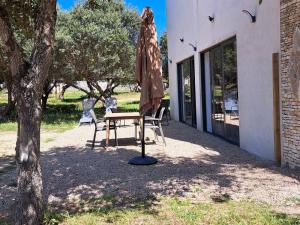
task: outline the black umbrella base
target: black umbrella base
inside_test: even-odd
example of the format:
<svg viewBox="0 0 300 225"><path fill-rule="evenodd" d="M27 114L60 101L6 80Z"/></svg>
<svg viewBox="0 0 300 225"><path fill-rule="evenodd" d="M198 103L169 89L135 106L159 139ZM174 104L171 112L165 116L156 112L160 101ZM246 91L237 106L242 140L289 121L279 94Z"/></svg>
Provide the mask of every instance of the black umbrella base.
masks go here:
<svg viewBox="0 0 300 225"><path fill-rule="evenodd" d="M157 163L158 162L157 159L152 157L146 156L145 157L139 156L140 157L136 157L130 160L128 163L132 165L152 165Z"/></svg>

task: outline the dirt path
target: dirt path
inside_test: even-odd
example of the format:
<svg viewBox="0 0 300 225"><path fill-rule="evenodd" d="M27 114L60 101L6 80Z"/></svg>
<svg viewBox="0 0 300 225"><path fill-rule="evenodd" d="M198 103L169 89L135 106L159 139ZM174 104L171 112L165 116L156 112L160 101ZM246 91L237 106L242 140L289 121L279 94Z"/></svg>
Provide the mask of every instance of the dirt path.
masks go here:
<svg viewBox="0 0 300 225"><path fill-rule="evenodd" d="M0 131L0 157L7 156L14 156L15 152L15 147L17 136L16 132L13 131L7 132ZM62 134L54 131L45 131L45 130L41 132L41 143L44 144L51 142L55 140L58 135Z"/></svg>

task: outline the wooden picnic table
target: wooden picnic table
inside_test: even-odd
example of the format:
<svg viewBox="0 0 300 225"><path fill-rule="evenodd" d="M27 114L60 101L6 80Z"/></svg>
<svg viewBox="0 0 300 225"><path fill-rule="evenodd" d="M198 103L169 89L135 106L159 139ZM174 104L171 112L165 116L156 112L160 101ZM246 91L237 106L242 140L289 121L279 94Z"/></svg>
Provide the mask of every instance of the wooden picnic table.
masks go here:
<svg viewBox="0 0 300 225"><path fill-rule="evenodd" d="M106 121L106 146L109 146L109 141L110 131L109 126L111 121L115 122L119 120L141 120L142 118L142 114L141 116L139 112L130 112L126 113L107 113L104 117L104 118Z"/></svg>

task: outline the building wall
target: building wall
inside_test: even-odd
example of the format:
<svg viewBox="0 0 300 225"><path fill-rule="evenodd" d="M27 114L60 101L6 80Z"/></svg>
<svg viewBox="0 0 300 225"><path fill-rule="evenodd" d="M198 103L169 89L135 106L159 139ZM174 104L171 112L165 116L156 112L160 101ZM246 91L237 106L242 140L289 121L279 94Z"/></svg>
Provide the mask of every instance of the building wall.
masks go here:
<svg viewBox="0 0 300 225"><path fill-rule="evenodd" d="M280 0L264 0L261 6L258 5L258 1L240 0L187 0L167 0L167 6L169 45L169 57L173 62L169 64L170 74L170 87L172 114L173 118L179 120L178 109L177 63L191 56L195 56L196 97L197 123L199 131L203 129L202 118L201 78L200 71L200 53L213 46L229 38L236 36L237 42L237 59L238 75L240 122L240 145L243 149L267 159L274 160L273 95L272 88L273 84L272 63L272 54L280 51ZM245 9L257 14L257 23L251 23L249 17L245 14L241 12ZM207 18L211 15L215 15L215 22L211 23ZM193 44L197 46L197 50L195 53L189 43ZM185 39L184 44L179 41L180 37Z"/></svg>
<svg viewBox="0 0 300 225"><path fill-rule="evenodd" d="M292 47L293 39L293 35L297 26L300 28L300 0L281 0L281 84L282 106L282 132L283 130L282 147L283 164L292 167L300 167L300 98L296 96L292 89L292 81L289 75L289 65ZM298 71L298 80L299 82L300 71ZM299 45L300 48L300 42Z"/></svg>

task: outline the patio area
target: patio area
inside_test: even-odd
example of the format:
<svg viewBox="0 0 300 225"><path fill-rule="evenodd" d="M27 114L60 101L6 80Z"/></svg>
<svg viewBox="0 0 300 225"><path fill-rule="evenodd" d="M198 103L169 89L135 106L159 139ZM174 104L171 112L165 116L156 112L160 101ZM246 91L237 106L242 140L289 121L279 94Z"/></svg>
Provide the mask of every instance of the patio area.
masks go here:
<svg viewBox="0 0 300 225"><path fill-rule="evenodd" d="M105 130L98 135L95 149L91 150L92 139L94 130L94 126L82 126L66 132L50 143L43 145L42 154L43 175L45 190L45 197L48 201L51 208L68 210L70 212L77 212L82 210L82 202L97 198L107 194L117 196L121 204L128 204L132 201L147 199L154 199L159 196L180 197L190 198L195 201L217 201L225 196L229 199L238 200L251 200L271 204L275 210L287 213L300 213L300 206L291 200L300 198L300 175L298 171L293 171L276 167L272 162L261 160L245 152L239 148L211 135L200 132L183 124L171 121L169 126L164 126L167 148L161 142L153 144L154 134L147 129L146 136L150 138L146 143L146 154L159 158L158 164L146 167L131 166L127 163L130 159L140 154L141 149L134 139L134 127L118 128L119 147L110 147L106 149L100 146L104 146ZM0 215L11 212L14 196L16 189L14 182L16 175L15 170L11 170L2 175L0 182ZM115 138L111 134L111 139ZM111 140L111 145L115 142Z"/></svg>

